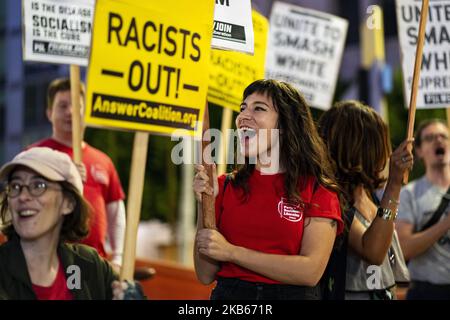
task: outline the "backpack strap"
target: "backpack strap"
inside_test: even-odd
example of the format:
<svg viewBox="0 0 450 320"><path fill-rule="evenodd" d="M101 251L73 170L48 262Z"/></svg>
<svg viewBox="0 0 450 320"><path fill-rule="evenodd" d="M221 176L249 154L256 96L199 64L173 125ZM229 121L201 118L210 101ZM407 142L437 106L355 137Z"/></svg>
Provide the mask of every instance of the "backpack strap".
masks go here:
<svg viewBox="0 0 450 320"><path fill-rule="evenodd" d="M450 201L450 186L449 188L443 196L440 203L438 207L431 218L430 219L419 231L420 232L425 230L432 226L437 222L438 222L442 215L445 211Z"/></svg>
<svg viewBox="0 0 450 320"><path fill-rule="evenodd" d="M322 300L344 300L345 294L347 261L348 239L349 232L356 210L353 206L347 209L343 214L343 218L345 226L343 233L336 238L333 248L324 273L320 281L322 292Z"/></svg>

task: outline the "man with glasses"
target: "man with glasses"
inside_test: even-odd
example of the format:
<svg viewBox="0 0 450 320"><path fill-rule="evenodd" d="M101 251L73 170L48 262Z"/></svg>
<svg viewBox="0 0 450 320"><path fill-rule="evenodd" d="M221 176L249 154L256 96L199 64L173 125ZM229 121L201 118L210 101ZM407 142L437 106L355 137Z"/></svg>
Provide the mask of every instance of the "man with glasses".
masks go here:
<svg viewBox="0 0 450 320"><path fill-rule="evenodd" d="M416 300L434 299L433 300L450 299L450 206L444 197L450 198L450 151L449 130L443 121L436 119L431 119L419 124L415 137L415 150L417 158L422 159L425 169L425 175L419 179L410 183L403 188L400 195L400 202L396 227L405 259L409 261L408 267L410 272L411 282L407 295L407 299Z"/></svg>

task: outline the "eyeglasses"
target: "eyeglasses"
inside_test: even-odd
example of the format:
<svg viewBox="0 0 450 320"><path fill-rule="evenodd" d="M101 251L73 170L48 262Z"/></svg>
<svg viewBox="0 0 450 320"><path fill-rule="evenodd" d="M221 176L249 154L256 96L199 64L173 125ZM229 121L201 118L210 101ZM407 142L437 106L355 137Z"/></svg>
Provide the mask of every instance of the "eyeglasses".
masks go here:
<svg viewBox="0 0 450 320"><path fill-rule="evenodd" d="M62 189L50 186L48 182L41 180L37 180L31 182L27 185L16 182L9 182L6 187L6 193L9 198L13 198L18 197L21 193L23 188L26 188L29 194L34 197L38 197L44 194L47 189L62 190Z"/></svg>
<svg viewBox="0 0 450 320"><path fill-rule="evenodd" d="M434 141L438 139L439 138L445 141L447 141L449 138L449 136L443 133L439 133L441 134L429 134L422 137L422 141L427 142L429 143Z"/></svg>

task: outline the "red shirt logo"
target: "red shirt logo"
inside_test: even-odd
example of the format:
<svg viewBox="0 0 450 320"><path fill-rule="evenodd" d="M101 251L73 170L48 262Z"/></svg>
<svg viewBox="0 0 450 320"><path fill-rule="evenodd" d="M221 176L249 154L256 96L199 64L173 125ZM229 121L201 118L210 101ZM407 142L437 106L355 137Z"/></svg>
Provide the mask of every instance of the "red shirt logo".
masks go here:
<svg viewBox="0 0 450 320"><path fill-rule="evenodd" d="M278 211L280 215L280 217L292 222L298 222L302 220L303 216L303 206L300 205L300 203L296 203L290 202L286 198L282 197L278 204Z"/></svg>
<svg viewBox="0 0 450 320"><path fill-rule="evenodd" d="M108 172L99 165L92 165L91 168L91 174L94 180L95 181L100 184L107 186L109 183L109 179Z"/></svg>

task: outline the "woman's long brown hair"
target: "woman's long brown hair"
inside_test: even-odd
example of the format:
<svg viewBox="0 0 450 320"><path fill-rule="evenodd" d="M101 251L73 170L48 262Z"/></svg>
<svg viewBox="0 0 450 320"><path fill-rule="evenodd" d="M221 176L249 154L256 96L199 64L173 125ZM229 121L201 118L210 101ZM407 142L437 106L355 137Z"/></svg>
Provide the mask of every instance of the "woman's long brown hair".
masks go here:
<svg viewBox="0 0 450 320"><path fill-rule="evenodd" d="M361 185L371 193L382 186L386 179L380 175L384 169L391 153L391 145L387 126L375 110L358 101L348 100L337 103L329 110L324 113L319 120L319 131L326 144L335 169L336 178L341 187L345 190L347 205L351 206L354 202L353 193L357 186Z"/></svg>
<svg viewBox="0 0 450 320"><path fill-rule="evenodd" d="M286 195L289 199L301 201L298 193L305 188L306 177L315 177L318 183L325 187L338 193L340 189L335 182L333 172L325 146L316 129L309 107L300 92L288 83L269 79L255 81L246 88L243 94L243 100L254 93L259 93L271 98L278 115L278 128L281 132L280 137L280 165L284 168L285 174L284 184ZM246 157L245 164L237 168L233 176L233 186L241 188L246 196L250 193L248 181L256 165L250 163Z"/></svg>

